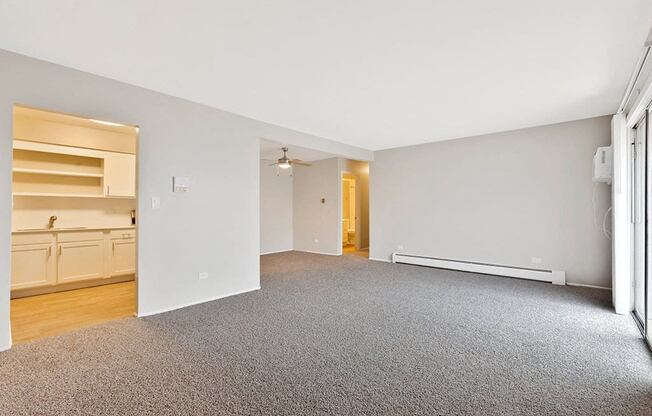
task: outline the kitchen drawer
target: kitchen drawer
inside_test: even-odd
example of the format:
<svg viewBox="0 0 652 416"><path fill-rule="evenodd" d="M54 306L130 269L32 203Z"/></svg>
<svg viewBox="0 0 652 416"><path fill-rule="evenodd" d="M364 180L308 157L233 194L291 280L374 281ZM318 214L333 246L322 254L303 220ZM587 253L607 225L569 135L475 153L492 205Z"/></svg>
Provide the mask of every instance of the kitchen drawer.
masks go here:
<svg viewBox="0 0 652 416"><path fill-rule="evenodd" d="M103 240L103 231L75 231L73 232L59 232L58 234L57 241L60 243L71 242L92 241Z"/></svg>
<svg viewBox="0 0 652 416"><path fill-rule="evenodd" d="M12 245L15 246L19 245L36 244L44 244L53 242L54 238L55 238L53 233L43 232L37 232L35 233L20 233L12 234Z"/></svg>
<svg viewBox="0 0 652 416"><path fill-rule="evenodd" d="M110 230L110 239L126 239L135 238L136 233L134 229L118 229L114 230Z"/></svg>

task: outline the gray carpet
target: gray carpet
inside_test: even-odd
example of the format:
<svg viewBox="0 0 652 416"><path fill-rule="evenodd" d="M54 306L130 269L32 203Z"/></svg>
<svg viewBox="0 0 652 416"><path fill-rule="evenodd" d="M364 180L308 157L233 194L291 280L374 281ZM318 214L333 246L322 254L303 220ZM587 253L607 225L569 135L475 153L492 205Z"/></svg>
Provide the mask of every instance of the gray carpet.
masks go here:
<svg viewBox="0 0 652 416"><path fill-rule="evenodd" d="M401 265L383 264L352 256L339 258L299 253L283 253L262 258L262 290L144 319L128 319L18 346L0 356L0 415L460 415L648 415L652 413L652 359L630 317L616 315L610 310L609 292Z"/></svg>

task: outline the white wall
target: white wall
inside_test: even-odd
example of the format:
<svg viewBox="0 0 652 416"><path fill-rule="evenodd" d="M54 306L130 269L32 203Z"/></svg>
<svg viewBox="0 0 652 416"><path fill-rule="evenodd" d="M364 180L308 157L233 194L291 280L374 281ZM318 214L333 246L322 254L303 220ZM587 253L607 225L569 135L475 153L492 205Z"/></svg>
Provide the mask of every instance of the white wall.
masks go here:
<svg viewBox="0 0 652 416"><path fill-rule="evenodd" d="M12 229L31 228L42 228L46 226L51 215L57 216L56 227L75 227L79 226L94 227L118 227L131 225L131 210L136 210L136 201L132 199L107 199L83 198L36 197L17 197L14 201L14 208L12 214Z"/></svg>
<svg viewBox="0 0 652 416"><path fill-rule="evenodd" d="M294 167L293 210L294 249L298 251L305 251L336 255L341 254L341 211L340 158L332 158L316 161L311 161L312 167ZM321 203L321 198L325 198L325 203Z"/></svg>
<svg viewBox="0 0 652 416"><path fill-rule="evenodd" d="M292 250L293 246L293 177L288 175L277 175L277 167L269 165L268 161L261 161L260 166L260 253L264 254Z"/></svg>
<svg viewBox="0 0 652 416"><path fill-rule="evenodd" d="M0 203L0 281L0 351L10 345L9 311L11 203L12 106L17 103L100 119L119 121L140 126L139 151L139 188L138 310L141 316L234 293L259 288L259 138L270 137L308 147L318 146L349 157L371 157L371 152L267 124L140 88L0 50ZM173 175L188 176L193 180L188 194L171 193L171 179ZM152 210L149 204L152 196L161 197L161 210ZM209 279L199 281L198 272L209 272Z"/></svg>
<svg viewBox="0 0 652 416"><path fill-rule="evenodd" d="M376 152L374 162L370 163L371 223L371 258L389 259L399 244L404 246L403 252L447 258L519 266L566 270L568 282L611 287L611 258L610 243L601 233L602 217L610 203L610 186L592 183L592 158L596 148L610 143L610 117L601 117L534 128ZM542 258L541 264L532 264L532 257ZM595 212L591 199L596 201Z"/></svg>
<svg viewBox="0 0 652 416"><path fill-rule="evenodd" d="M359 219L358 221L359 229L356 230L356 239L359 238L360 249L369 248L369 164L366 162L344 159L342 161L342 172L347 172L356 176L356 215Z"/></svg>

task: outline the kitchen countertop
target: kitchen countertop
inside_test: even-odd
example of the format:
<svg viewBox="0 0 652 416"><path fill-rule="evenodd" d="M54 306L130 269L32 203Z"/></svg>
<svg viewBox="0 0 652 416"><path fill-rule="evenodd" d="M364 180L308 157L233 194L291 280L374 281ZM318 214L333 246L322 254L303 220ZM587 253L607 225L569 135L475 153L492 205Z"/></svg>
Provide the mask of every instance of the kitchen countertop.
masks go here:
<svg viewBox="0 0 652 416"><path fill-rule="evenodd" d="M36 233L43 233L66 232L93 231L106 230L135 230L136 227L133 225L128 226L118 226L100 227L94 226L90 227L76 228L69 227L65 228L41 229L21 229L13 230L11 234Z"/></svg>

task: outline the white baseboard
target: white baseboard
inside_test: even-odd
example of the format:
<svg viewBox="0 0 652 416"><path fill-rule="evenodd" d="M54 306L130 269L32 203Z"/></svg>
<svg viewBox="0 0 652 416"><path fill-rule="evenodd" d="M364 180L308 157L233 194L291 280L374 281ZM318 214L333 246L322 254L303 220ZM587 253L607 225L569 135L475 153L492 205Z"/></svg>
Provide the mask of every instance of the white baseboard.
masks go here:
<svg viewBox="0 0 652 416"><path fill-rule="evenodd" d="M155 315L162 313L168 312L179 309L204 303L224 298L258 290L260 289L260 285L258 287L247 289L213 297L201 300L173 306L152 311L149 311L137 314L137 318Z"/></svg>
<svg viewBox="0 0 652 416"><path fill-rule="evenodd" d="M286 252L293 251L293 249L289 248L291 249L276 250L278 251L261 252L260 254L261 256L264 255L274 254Z"/></svg>
<svg viewBox="0 0 652 416"><path fill-rule="evenodd" d="M370 256L369 260L373 261L377 261L382 262L391 263L391 260L387 259L375 258L371 258Z"/></svg>
<svg viewBox="0 0 652 416"><path fill-rule="evenodd" d="M392 255L392 262L406 264L475 273L524 279L547 282L558 285L565 285L566 281L566 275L565 271L540 269L535 269L496 264L440 258L395 252Z"/></svg>
<svg viewBox="0 0 652 416"><path fill-rule="evenodd" d="M583 287L598 289L602 290L606 290L610 291L613 289L609 287L600 286L596 285L592 285L576 283L567 282L566 284L570 286Z"/></svg>
<svg viewBox="0 0 652 416"><path fill-rule="evenodd" d="M326 255L333 256L339 256L342 254L333 253L329 253L316 251L306 250L300 250L296 249L293 251L309 253L314 254Z"/></svg>

